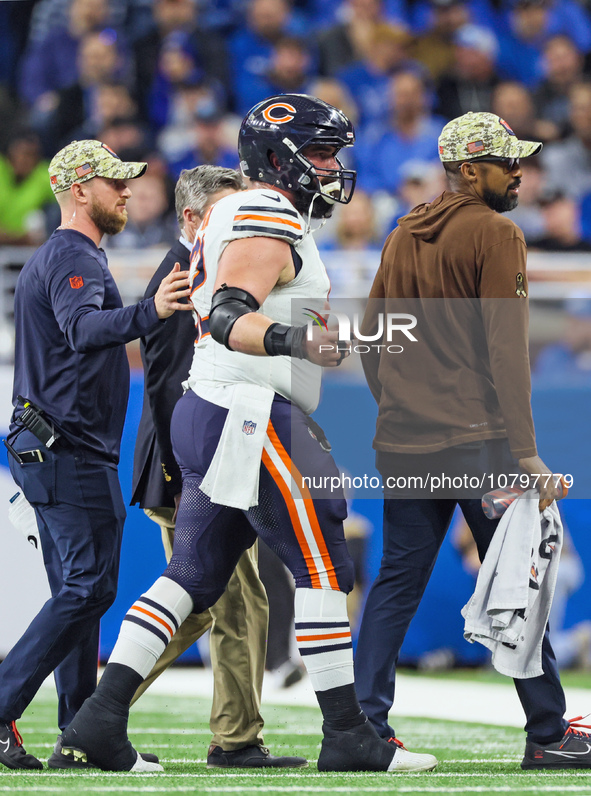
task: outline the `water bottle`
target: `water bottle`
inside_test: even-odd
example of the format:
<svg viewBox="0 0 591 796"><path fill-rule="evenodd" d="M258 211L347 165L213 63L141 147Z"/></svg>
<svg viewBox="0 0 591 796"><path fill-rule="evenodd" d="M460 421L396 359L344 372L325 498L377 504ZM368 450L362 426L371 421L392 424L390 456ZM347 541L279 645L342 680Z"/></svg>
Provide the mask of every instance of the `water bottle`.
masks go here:
<svg viewBox="0 0 591 796"><path fill-rule="evenodd" d="M36 515L34 510L23 494L19 491L9 499L8 518L14 528L22 533L29 543L33 545L36 549L40 549L40 539Z"/></svg>
<svg viewBox="0 0 591 796"><path fill-rule="evenodd" d="M502 516L512 502L526 492L530 487L526 488L515 486L502 489L496 489L485 494L482 499L482 508L486 517L490 519L496 519ZM558 494L556 499L562 499L568 492L568 488L561 477L556 486Z"/></svg>

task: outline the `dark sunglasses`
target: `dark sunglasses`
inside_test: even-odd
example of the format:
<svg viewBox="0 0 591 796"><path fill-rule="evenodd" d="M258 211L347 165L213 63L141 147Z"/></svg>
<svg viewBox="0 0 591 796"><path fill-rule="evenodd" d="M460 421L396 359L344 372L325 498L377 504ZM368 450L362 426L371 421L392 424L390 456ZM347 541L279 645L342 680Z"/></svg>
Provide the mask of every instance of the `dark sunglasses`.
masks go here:
<svg viewBox="0 0 591 796"><path fill-rule="evenodd" d="M488 158L484 157L465 161L459 164L458 168L461 168L462 163L466 162L471 163L492 163L501 165L506 173L510 173L520 166L520 158L493 158L495 157Z"/></svg>

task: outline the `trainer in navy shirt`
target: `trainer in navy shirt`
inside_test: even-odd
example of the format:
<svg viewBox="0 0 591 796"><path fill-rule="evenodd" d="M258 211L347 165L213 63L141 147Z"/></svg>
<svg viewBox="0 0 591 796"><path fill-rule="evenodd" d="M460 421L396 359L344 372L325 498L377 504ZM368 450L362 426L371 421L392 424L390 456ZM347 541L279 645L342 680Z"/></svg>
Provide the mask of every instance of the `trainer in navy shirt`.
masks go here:
<svg viewBox="0 0 591 796"><path fill-rule="evenodd" d="M53 671L58 695L58 727L63 730L96 687L100 618L115 600L123 524L126 514L116 468L129 391L129 368L124 344L149 332L179 309L191 309L178 300L188 295L188 271L181 271L178 262L162 281L154 296L125 308L100 245L103 234L115 235L124 228L127 218L126 203L131 193L126 181L142 176L146 163L126 163L100 141L76 141L61 149L49 164L50 181L61 210L61 225L25 265L18 279L15 295L15 370L9 463L12 476L35 511L51 596L0 665L0 763L12 769L41 769L42 763L24 750L15 724L43 682ZM49 447L22 422L23 410L18 395L35 404L62 435ZM162 770L154 756L138 757L139 770ZM54 753L48 762L49 767L67 767L68 757ZM62 747L59 735L55 750Z"/></svg>
<svg viewBox="0 0 591 796"><path fill-rule="evenodd" d="M16 338L14 387L13 402L21 394L47 413L73 444L82 448L99 461L117 462L129 391L129 368L124 344L146 334L160 323L152 299L144 300L133 306L123 307L118 289L108 267L106 255L85 235L73 229L57 229L46 243L31 257L20 274L15 294L15 316ZM11 426L11 439L19 427L14 421ZM22 412L22 407L17 407L16 417Z"/></svg>

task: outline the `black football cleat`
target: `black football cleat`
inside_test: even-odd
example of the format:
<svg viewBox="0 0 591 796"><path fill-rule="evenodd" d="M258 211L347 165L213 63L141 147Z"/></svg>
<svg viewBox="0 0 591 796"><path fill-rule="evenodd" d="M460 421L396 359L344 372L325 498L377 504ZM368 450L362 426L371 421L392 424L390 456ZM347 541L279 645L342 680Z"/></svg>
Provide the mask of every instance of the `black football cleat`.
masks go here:
<svg viewBox="0 0 591 796"><path fill-rule="evenodd" d="M22 738L16 727L15 720L7 724L0 722L0 763L10 769L39 770L43 770L43 765L41 761L32 755L27 753L24 748Z"/></svg>
<svg viewBox="0 0 591 796"><path fill-rule="evenodd" d="M238 750L226 751L215 744L211 744L208 751L207 760L207 768L304 768L308 766L308 761L303 757L273 756L266 747L255 745L248 746Z"/></svg>
<svg viewBox="0 0 591 796"><path fill-rule="evenodd" d="M402 773L428 771L435 768L438 761L433 755L412 753L405 749L400 742L392 743L380 737L367 718L364 723L345 731L323 726L324 735L318 762L318 771L384 771L390 773Z"/></svg>
<svg viewBox="0 0 591 796"><path fill-rule="evenodd" d="M521 764L521 769L554 769L577 768L591 768L591 733L584 730L591 730L591 725L585 725L578 723L583 717L579 716L569 721L569 725L562 739L556 742L542 746L529 740L526 741L525 755Z"/></svg>
<svg viewBox="0 0 591 796"><path fill-rule="evenodd" d="M88 768L89 764L106 771L153 772L160 772L164 770L158 763L147 761L134 749L127 736L127 715L119 715L109 708L109 702L104 698L98 699L96 694L86 700L70 724L62 733L62 745L59 760L63 762L67 758L77 761L73 765L64 767Z"/></svg>
<svg viewBox="0 0 591 796"><path fill-rule="evenodd" d="M58 735L53 752L47 762L48 767L52 769L93 769L100 768L93 761L89 760L87 755L83 752L70 748L64 750L62 736ZM150 763L159 763L159 759L155 754L147 753L139 753L143 760Z"/></svg>

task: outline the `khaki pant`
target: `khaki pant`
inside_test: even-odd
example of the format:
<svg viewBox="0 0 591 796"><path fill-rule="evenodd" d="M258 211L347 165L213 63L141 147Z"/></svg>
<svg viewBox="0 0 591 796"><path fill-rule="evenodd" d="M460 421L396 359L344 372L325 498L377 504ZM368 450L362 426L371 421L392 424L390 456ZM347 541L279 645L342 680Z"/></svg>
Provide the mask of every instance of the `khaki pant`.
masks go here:
<svg viewBox="0 0 591 796"><path fill-rule="evenodd" d="M164 671L187 649L210 628L210 652L214 678L214 689L210 726L213 736L212 742L229 752L251 745L263 745L263 720L260 714L261 693L265 664L268 612L267 597L258 572L257 542L241 557L224 593L213 607L200 614L190 614L178 629L161 657L135 694L132 705L158 676ZM145 509L146 515L160 525L167 562L171 559L174 534L173 509L162 508L157 510Z"/></svg>

